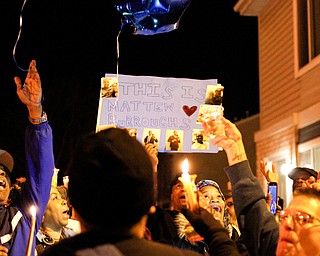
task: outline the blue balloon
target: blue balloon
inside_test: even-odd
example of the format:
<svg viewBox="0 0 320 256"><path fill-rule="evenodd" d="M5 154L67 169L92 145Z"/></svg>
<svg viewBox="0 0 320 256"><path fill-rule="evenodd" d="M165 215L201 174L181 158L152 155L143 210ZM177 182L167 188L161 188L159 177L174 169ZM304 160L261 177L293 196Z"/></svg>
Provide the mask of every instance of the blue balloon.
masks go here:
<svg viewBox="0 0 320 256"><path fill-rule="evenodd" d="M135 29L134 34L141 35L152 35L162 33L169 32L178 28L180 19L184 12L192 0L127 0L122 3L115 6L117 9L124 17L123 25L128 24L132 25Z"/></svg>

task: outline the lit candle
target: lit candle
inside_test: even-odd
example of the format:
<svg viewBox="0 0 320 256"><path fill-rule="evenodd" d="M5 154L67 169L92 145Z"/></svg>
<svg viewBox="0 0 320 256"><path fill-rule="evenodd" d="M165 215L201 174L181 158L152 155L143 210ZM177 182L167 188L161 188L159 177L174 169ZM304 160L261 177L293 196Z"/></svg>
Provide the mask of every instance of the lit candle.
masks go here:
<svg viewBox="0 0 320 256"><path fill-rule="evenodd" d="M197 209L198 209L198 203L196 197L194 187L195 189L195 180L197 176L198 175L194 174L190 175L188 171L189 170L189 166L188 159L186 158L183 163L182 166L182 174L180 178L179 176L179 180L182 182L185 192L186 190L186 197L187 203L189 210L194 211Z"/></svg>
<svg viewBox="0 0 320 256"><path fill-rule="evenodd" d="M65 187L68 189L69 177L70 176L63 176L63 180L64 186Z"/></svg>
<svg viewBox="0 0 320 256"><path fill-rule="evenodd" d="M54 172L52 178L52 182L51 186L56 187L58 182L58 173L60 170L61 169L54 168Z"/></svg>
<svg viewBox="0 0 320 256"><path fill-rule="evenodd" d="M31 219L31 223L29 236L27 248L26 252L26 256L30 256L33 255L32 251L34 235L36 222L36 208L34 205L30 207Z"/></svg>

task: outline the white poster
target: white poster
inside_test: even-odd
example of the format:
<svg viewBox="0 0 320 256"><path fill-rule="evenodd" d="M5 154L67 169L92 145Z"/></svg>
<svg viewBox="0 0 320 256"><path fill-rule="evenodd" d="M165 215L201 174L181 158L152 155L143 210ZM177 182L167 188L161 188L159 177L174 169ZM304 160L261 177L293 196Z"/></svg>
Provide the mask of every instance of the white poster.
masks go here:
<svg viewBox="0 0 320 256"><path fill-rule="evenodd" d="M144 144L150 143L157 147L159 152L197 152L214 153L218 152L218 148L212 145L209 138L203 134L202 125L197 121L200 105L205 104L207 85L217 85L217 79L205 80L201 80L177 78L166 78L146 76L137 76L106 74L101 80L101 89L97 122L97 131L114 126L128 129L129 133Z"/></svg>

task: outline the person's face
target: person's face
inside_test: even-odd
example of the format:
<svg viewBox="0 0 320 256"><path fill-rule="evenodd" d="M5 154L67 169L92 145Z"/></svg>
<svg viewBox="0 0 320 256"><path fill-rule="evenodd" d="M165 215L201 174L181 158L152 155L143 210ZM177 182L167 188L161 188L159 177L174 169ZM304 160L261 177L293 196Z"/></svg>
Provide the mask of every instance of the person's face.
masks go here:
<svg viewBox="0 0 320 256"><path fill-rule="evenodd" d="M59 229L66 226L68 223L69 216L68 211L69 213L69 208L66 200L62 199L60 194L58 190L54 187L51 188L50 196L44 216L44 221L43 225L52 229L55 230Z"/></svg>
<svg viewBox="0 0 320 256"><path fill-rule="evenodd" d="M221 194L220 194L218 189L212 186L204 186L200 191L203 195L209 207L213 210L212 213L215 218L221 221L223 221L224 211L225 207L225 203L223 199Z"/></svg>
<svg viewBox="0 0 320 256"><path fill-rule="evenodd" d="M174 210L181 211L181 209L182 209L187 206L186 195L186 191L183 186L183 184L179 181L177 184L172 187L171 198L171 203Z"/></svg>
<svg viewBox="0 0 320 256"><path fill-rule="evenodd" d="M198 135L197 138L197 142L202 144L203 142L203 136L202 135Z"/></svg>
<svg viewBox="0 0 320 256"><path fill-rule="evenodd" d="M132 128L129 132L130 136L132 137L136 137L136 131L133 129Z"/></svg>
<svg viewBox="0 0 320 256"><path fill-rule="evenodd" d="M293 182L293 191L297 189L299 189L303 187L306 182L310 177L311 175L309 173L305 172L299 172L296 177L294 181Z"/></svg>
<svg viewBox="0 0 320 256"><path fill-rule="evenodd" d="M107 79L103 79L103 84L105 88L109 87L109 80Z"/></svg>
<svg viewBox="0 0 320 256"><path fill-rule="evenodd" d="M236 215L234 207L233 199L232 197L228 197L230 198L226 199L226 202L227 210L230 215L233 219L235 218L236 220Z"/></svg>
<svg viewBox="0 0 320 256"><path fill-rule="evenodd" d="M8 199L10 192L10 184L7 178L7 176L6 172L2 169L0 167L0 205L2 205L6 203Z"/></svg>
<svg viewBox="0 0 320 256"><path fill-rule="evenodd" d="M287 208L280 213L280 228L278 244L276 254L278 256L284 256L293 255L298 256L319 255L320 249L320 245L319 241L320 235L320 200L303 195L299 195L294 197Z"/></svg>

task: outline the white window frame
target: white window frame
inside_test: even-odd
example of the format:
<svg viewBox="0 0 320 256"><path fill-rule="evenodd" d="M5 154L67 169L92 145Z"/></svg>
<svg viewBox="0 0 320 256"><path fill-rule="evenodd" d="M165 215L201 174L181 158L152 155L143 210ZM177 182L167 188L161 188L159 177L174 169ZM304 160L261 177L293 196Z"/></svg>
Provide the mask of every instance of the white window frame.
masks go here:
<svg viewBox="0 0 320 256"><path fill-rule="evenodd" d="M310 0L305 0L307 1L307 5L308 29L308 56L309 62L305 65L301 67L299 67L299 46L298 21L299 23L298 14L298 1L301 1L299 0L294 0L293 3L293 13L294 41L294 65L295 77L296 79L300 77L308 72L312 69L319 65L320 65L320 54L316 56L313 59L311 56L311 47L312 49L311 43L313 39L312 38L312 31L313 27L311 23L311 8Z"/></svg>
<svg viewBox="0 0 320 256"><path fill-rule="evenodd" d="M311 151L310 158L310 166L306 166L313 169L315 168L315 166L319 166L319 163L316 165L315 160L313 156L313 149L318 148L320 145L320 137L318 137L316 138L311 140L300 144L298 146L298 154L299 152L298 159L298 164L300 164L300 154L309 150ZM320 159L317 159L317 161L320 161ZM316 170L316 171L320 171L320 170Z"/></svg>

